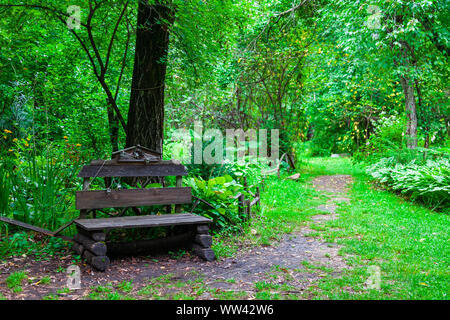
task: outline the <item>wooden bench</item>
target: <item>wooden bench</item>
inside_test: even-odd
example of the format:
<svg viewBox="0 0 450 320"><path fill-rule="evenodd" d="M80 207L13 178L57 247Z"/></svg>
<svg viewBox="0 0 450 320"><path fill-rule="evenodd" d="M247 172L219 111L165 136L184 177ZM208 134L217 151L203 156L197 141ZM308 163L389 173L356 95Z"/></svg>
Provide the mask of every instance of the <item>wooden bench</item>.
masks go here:
<svg viewBox="0 0 450 320"><path fill-rule="evenodd" d="M114 160L92 161L90 165L84 166L78 176L83 178L83 190L76 193L76 207L80 212L80 218L74 221L78 231L75 237L73 249L96 269L103 271L107 268L110 262L106 252L110 250L125 253L140 252L134 249L166 249L179 246L193 250L196 254L209 262L215 259L214 253L211 249L212 237L208 234L210 219L190 213L181 213L181 205L192 203L191 187L182 187L182 176L188 175L185 167L179 163L171 161L157 161L151 162L134 160L129 162ZM180 226L184 233L161 239L145 240L119 244L106 241L108 230L117 229L165 227L168 226ZM130 179L140 178L144 188L137 189L121 189L89 190L91 180L95 178L104 178L106 184L111 183L108 179L117 177ZM166 206L167 214L157 215L141 215L139 207L161 205ZM104 211L105 208L122 208L115 216L107 218L96 218L96 211ZM145 188L150 177L159 179L163 186L162 188ZM165 187L165 180L166 176L176 176L176 187ZM121 216L129 209L132 209L138 216ZM171 213L172 205L175 205L175 213ZM88 219L88 213L92 213L92 218Z"/></svg>

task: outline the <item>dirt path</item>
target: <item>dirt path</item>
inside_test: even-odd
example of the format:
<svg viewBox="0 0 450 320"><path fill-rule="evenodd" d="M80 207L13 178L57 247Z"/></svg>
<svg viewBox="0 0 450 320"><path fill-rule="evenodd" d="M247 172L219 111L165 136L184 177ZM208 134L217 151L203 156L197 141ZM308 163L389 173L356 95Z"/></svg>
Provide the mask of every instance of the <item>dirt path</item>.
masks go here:
<svg viewBox="0 0 450 320"><path fill-rule="evenodd" d="M62 271L73 262L71 255L59 260L41 261L34 261L27 257L15 257L0 266L0 294L9 299L40 299L50 294L60 299L80 299L90 292L90 288L99 285L109 285L113 287L124 281L133 281L133 287L126 291L127 295L136 298L144 299L161 297L172 298L176 293L201 299L236 297L245 299L262 298L257 296L258 287L269 287L269 292L283 296L288 296L292 294L301 299L308 299L307 288L324 275L320 267L331 268L337 276L343 269L348 267L338 253L339 248L335 244L323 242L319 239L307 236L312 232L311 224L319 225L331 219L337 219L336 209L339 202L347 201L347 187L352 181L351 177L346 175L336 175L334 176L320 176L313 180L313 187L317 190L325 193L331 197L326 203L316 208L325 214L313 216L311 223L294 233L285 235L280 242L271 246L258 247L237 253L234 257L208 263L201 261L197 258L186 255L179 259L172 258L168 255L156 257L133 257L113 261L107 273L94 272L87 266L82 266L82 289L69 292L60 292L66 285L66 274ZM5 285L5 279L10 273L25 269L31 280L23 286L23 292L13 294ZM51 281L47 284L35 284L46 275ZM151 292L143 291L150 283L157 288ZM150 279L159 278L158 283ZM315 270L307 266L316 266Z"/></svg>

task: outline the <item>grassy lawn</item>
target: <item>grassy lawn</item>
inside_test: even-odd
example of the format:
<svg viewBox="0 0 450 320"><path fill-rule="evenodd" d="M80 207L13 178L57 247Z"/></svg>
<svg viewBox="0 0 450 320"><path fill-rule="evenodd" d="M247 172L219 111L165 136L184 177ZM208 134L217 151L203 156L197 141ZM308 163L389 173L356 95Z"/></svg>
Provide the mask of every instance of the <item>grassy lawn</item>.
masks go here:
<svg viewBox="0 0 450 320"><path fill-rule="evenodd" d="M325 230L321 232L320 236L343 245L341 252L353 269L347 270L341 278L327 277L321 281L317 288L313 289L318 298L337 299L447 299L450 287L450 276L449 272L450 254L448 245L450 221L448 215L436 213L416 204L412 204L388 192L375 189L370 183L366 175L356 168L350 168L348 160L328 160L326 166L317 158L309 163L317 172L329 174L352 173L354 180L350 203L341 205L338 211L340 219L328 222ZM368 266L379 266L381 273L381 290L366 290L364 284L369 276Z"/></svg>
<svg viewBox="0 0 450 320"><path fill-rule="evenodd" d="M350 202L340 204L338 210L340 219L326 222L324 227L312 229L318 230L312 236L323 238L326 242L334 242L342 245L340 253L352 268L344 271L340 277L332 276L333 270L328 270L328 276L321 279L317 286L311 286L311 296L317 299L447 299L450 288L450 254L448 245L450 220L448 215L434 212L420 205L409 202L389 192L375 188L361 168L352 164L350 159L338 158L316 158L305 160L300 171L302 175L299 182L273 177L267 179L263 197L263 205L260 215L252 222L251 231L240 237L240 242L250 242L255 245L268 244L277 239L283 234L293 232L308 221L311 216L319 213L324 214L316 209L317 205L325 203L328 197L312 189L311 181L316 176L324 175L349 174L353 176L354 182L349 194ZM370 266L377 266L381 274L381 290L370 290L366 288ZM221 252L227 252L231 255L235 250L222 249L230 246L226 238L216 246L221 248Z"/></svg>

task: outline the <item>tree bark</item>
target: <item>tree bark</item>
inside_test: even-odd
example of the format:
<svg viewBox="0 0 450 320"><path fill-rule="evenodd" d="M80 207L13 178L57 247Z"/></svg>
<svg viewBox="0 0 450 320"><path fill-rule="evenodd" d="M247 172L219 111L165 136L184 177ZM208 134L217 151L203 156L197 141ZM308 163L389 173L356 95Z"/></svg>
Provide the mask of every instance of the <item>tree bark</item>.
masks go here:
<svg viewBox="0 0 450 320"><path fill-rule="evenodd" d="M128 116L126 146L141 145L162 153L164 114L164 89L169 41L169 29L174 19L174 13L169 2L158 0L153 5L149 5L149 0L140 0L138 8L135 56L130 101Z"/></svg>
<svg viewBox="0 0 450 320"><path fill-rule="evenodd" d="M409 76L404 75L399 78L404 91L405 99L405 108L407 119L406 132L405 137L406 135L406 140L407 148L411 149L415 149L417 146L417 118L416 103L413 83Z"/></svg>
<svg viewBox="0 0 450 320"><path fill-rule="evenodd" d="M114 111L110 105L108 105L107 110L108 120L109 130L110 140L112 151L113 152L119 151L118 147L119 127L119 121L117 116L115 115Z"/></svg>

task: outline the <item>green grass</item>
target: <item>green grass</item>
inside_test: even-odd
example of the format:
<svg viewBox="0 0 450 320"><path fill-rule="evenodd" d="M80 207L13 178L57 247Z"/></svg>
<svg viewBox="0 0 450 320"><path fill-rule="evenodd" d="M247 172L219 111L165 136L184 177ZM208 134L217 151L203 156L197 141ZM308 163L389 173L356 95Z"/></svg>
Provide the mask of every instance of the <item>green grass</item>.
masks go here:
<svg viewBox="0 0 450 320"><path fill-rule="evenodd" d="M7 277L5 281L7 285L7 286L12 292L17 293L22 292L22 282L28 278L27 274L23 271L18 271L20 272L16 272L12 273Z"/></svg>
<svg viewBox="0 0 450 320"><path fill-rule="evenodd" d="M340 219L328 222L326 230L320 232L320 235L330 242L334 241L342 245L341 253L353 269L345 272L341 278L324 278L319 285L319 289L314 292L317 298L340 299L447 299L450 288L450 252L448 247L450 222L449 216L431 211L424 207L406 201L388 192L377 190L372 187L367 176L354 168L349 170L355 179L351 193L351 203L339 206ZM366 268L371 265L379 266L381 270L381 290L367 290L364 285L369 275ZM327 173L342 173L342 165L327 166ZM311 164L320 164L316 158ZM330 228L339 228L338 232ZM334 160L337 164L340 159Z"/></svg>
<svg viewBox="0 0 450 320"><path fill-rule="evenodd" d="M46 276L42 278L35 284L37 284L46 285L51 283L51 279L50 276Z"/></svg>

